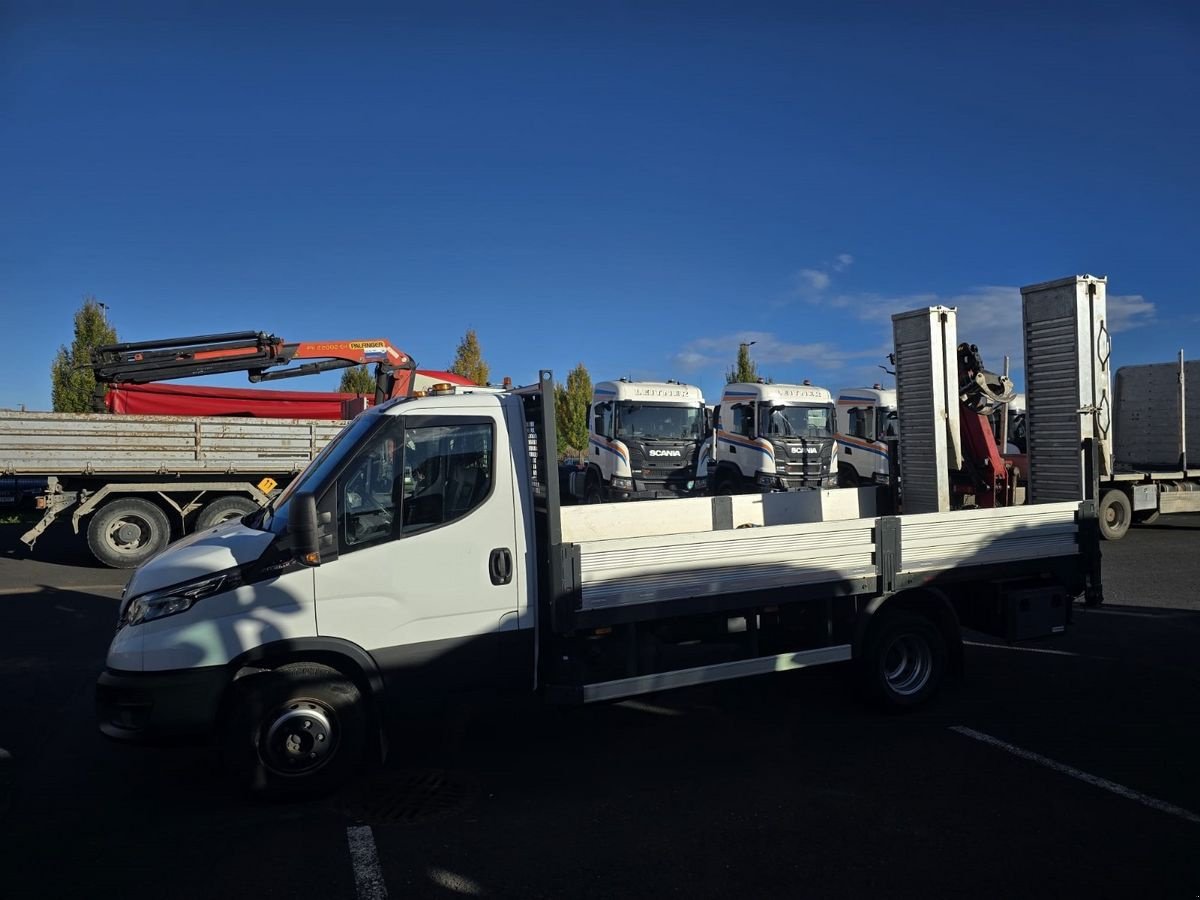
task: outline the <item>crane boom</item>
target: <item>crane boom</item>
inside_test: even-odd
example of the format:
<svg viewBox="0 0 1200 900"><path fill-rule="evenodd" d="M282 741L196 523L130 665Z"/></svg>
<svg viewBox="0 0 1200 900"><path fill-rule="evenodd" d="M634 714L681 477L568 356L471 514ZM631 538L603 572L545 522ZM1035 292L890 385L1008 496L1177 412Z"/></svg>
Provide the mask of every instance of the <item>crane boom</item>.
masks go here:
<svg viewBox="0 0 1200 900"><path fill-rule="evenodd" d="M242 331L113 344L99 347L93 352L92 364L102 401L103 385L140 384L241 371L246 371L251 382L279 380L375 362L376 391L375 402L379 403L396 396L408 396L413 388L414 359L383 338L290 343L267 332ZM295 360L315 360L292 366Z"/></svg>

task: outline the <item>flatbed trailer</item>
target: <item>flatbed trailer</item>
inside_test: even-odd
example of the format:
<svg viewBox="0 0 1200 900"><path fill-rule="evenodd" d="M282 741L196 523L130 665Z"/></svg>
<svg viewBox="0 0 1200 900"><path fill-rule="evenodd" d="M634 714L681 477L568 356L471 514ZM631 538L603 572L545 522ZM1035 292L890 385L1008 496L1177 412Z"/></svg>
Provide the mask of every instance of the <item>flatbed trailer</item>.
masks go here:
<svg viewBox="0 0 1200 900"><path fill-rule="evenodd" d="M264 512L183 540L138 569L125 591L118 628L97 691L98 724L108 737L134 742L197 734L217 736L234 777L252 789L284 794L330 787L352 773L366 754L403 741L412 706L441 706L459 692L534 692L553 703L595 703L666 689L832 663L850 663L866 695L890 709L908 709L932 699L945 675L961 668L964 625L1015 641L1064 631L1076 596L1098 603L1102 594L1094 501L1087 497L1023 507L877 515L869 489L652 501L648 504L564 507L560 504L551 373L543 370L536 385L511 391L468 389L446 396L397 400L364 413ZM936 382L955 352L952 309L922 312L930 332L897 355L903 368L900 403L934 402L940 390L916 392L917 381ZM922 434L920 414L907 433L930 447L947 437L943 423ZM946 489L944 471L927 495L935 506Z"/></svg>
<svg viewBox="0 0 1200 900"><path fill-rule="evenodd" d="M346 424L340 421L222 417L188 417L18 412L0 412L0 475L47 478L47 490L37 501L43 517L21 537L30 546L57 520L68 516L77 534L86 521L87 543L98 560L118 568L134 568L164 547L172 538L248 513L266 504L274 493L299 473Z"/></svg>

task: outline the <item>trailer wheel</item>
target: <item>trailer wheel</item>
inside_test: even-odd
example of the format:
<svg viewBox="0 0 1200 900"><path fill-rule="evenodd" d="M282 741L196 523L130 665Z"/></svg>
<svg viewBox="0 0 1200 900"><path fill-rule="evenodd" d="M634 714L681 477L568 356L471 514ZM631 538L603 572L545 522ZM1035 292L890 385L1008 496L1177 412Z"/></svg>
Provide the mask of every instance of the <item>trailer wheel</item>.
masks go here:
<svg viewBox="0 0 1200 900"><path fill-rule="evenodd" d="M123 498L108 503L92 516L87 529L87 540L89 548L97 560L113 568L135 568L165 548L170 541L170 526L165 514L159 507L147 500L139 498Z"/></svg>
<svg viewBox="0 0 1200 900"><path fill-rule="evenodd" d="M1122 539L1128 531L1132 518L1132 510L1130 500L1122 490L1113 489L1106 492L1101 499L1099 513L1099 521L1101 533L1105 540L1114 541Z"/></svg>
<svg viewBox="0 0 1200 900"><path fill-rule="evenodd" d="M857 471L851 466L844 464L839 464L837 478L839 488L857 488L859 485L859 479Z"/></svg>
<svg viewBox="0 0 1200 900"><path fill-rule="evenodd" d="M202 531L233 519L239 519L259 509L258 505L248 498L236 496L228 496L216 499L202 508L196 517L194 531Z"/></svg>
<svg viewBox="0 0 1200 900"><path fill-rule="evenodd" d="M948 655L945 638L935 623L924 617L901 611L890 613L884 611L881 619L873 624L858 662L861 686L867 699L889 712L903 712L923 704L935 695L945 675Z"/></svg>
<svg viewBox="0 0 1200 900"><path fill-rule="evenodd" d="M362 764L367 744L367 718L362 695L355 683L336 670L319 664L297 663L240 679L232 686L221 742L223 762L241 789L265 797L302 797L328 792L347 780Z"/></svg>

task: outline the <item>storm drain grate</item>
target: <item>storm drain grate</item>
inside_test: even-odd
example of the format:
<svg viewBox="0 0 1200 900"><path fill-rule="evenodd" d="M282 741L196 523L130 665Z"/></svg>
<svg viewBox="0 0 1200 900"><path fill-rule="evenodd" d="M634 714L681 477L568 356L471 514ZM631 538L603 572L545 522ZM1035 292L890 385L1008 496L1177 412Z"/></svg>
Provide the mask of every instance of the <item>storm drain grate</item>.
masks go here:
<svg viewBox="0 0 1200 900"><path fill-rule="evenodd" d="M464 780L442 771L383 772L351 785L332 802L336 811L362 824L372 825L424 823L453 816L467 808L475 794L473 786Z"/></svg>

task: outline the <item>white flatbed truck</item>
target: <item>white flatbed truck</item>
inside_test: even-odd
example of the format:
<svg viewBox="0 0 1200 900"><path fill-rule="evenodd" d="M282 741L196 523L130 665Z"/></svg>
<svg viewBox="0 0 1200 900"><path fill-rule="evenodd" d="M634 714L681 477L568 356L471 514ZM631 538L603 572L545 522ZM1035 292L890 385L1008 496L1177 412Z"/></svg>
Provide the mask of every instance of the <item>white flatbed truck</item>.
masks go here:
<svg viewBox="0 0 1200 900"><path fill-rule="evenodd" d="M962 667L961 626L968 625L1015 640L1064 630L1074 596L1102 597L1093 503L1079 499L1031 507L877 516L868 491L832 490L666 500L648 504L559 506L551 372L542 371L538 385L514 390L462 389L453 394L393 401L362 413L265 511L183 539L138 569L129 582L97 695L98 725L106 736L132 742L187 735L215 735L235 776L250 788L277 794L328 788L352 772L365 756L403 738L407 709L465 690L536 692L551 702L586 703L829 663L853 663L864 690L886 707L905 709L931 698L945 675ZM928 349L905 354L905 364L932 376ZM909 434L919 437L922 417L916 416Z"/></svg>

